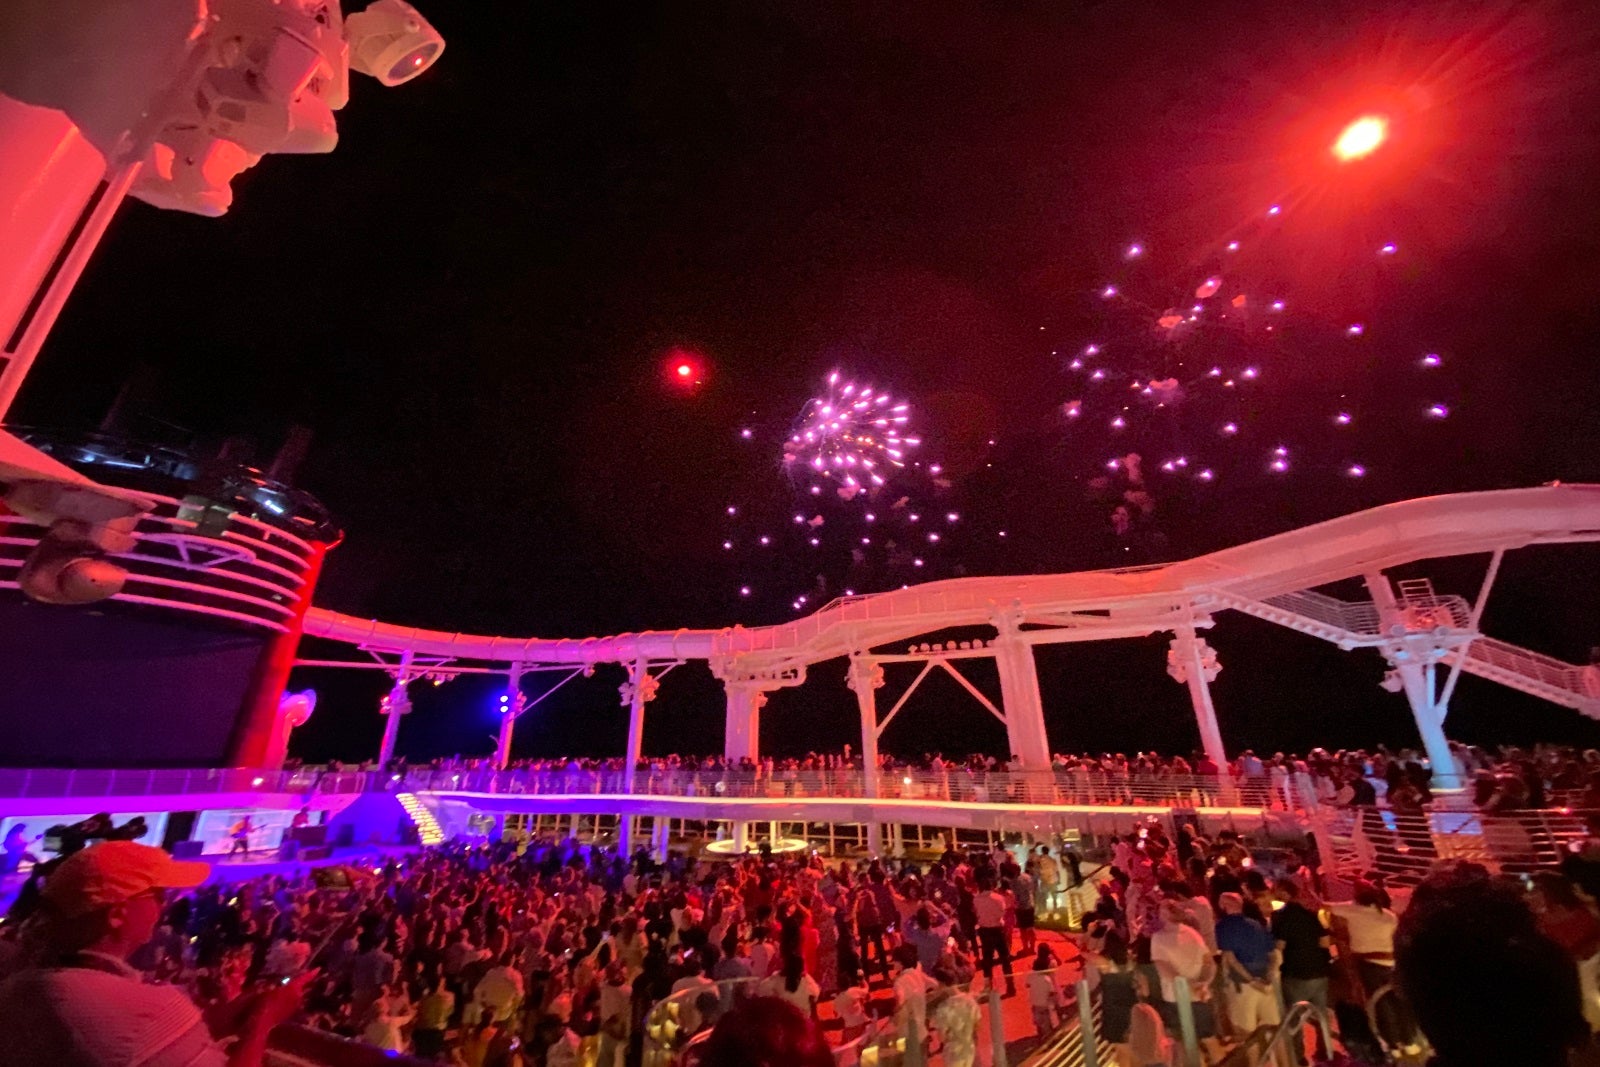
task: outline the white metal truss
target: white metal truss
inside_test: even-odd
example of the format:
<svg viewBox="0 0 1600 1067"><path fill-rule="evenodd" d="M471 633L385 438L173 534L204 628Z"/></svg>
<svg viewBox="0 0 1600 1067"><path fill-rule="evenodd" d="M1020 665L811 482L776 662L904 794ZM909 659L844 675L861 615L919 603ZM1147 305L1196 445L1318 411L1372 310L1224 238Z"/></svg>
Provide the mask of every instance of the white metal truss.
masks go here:
<svg viewBox="0 0 1600 1067"><path fill-rule="evenodd" d="M1369 648L1384 650L1404 641L1429 647L1432 663L1448 665L1452 671L1436 702L1445 711L1455 688L1454 680L1462 671L1600 719L1600 672L1483 635L1477 628L1482 606L1469 607L1462 597L1432 595L1431 584L1423 580L1421 586L1402 587L1399 602L1406 618L1404 631L1395 634L1379 626L1379 611L1374 601L1346 601L1310 590L1256 601L1225 597L1220 602L1233 609L1336 644L1342 649Z"/></svg>
<svg viewBox="0 0 1600 1067"><path fill-rule="evenodd" d="M882 720L877 722L875 728L876 735L880 736L936 666L943 669L1004 726L1008 721L1004 712L971 683L950 660L954 658L974 658L993 655L993 651L973 650L963 650L948 655L942 654L895 656L876 656L866 657L869 661L878 663L923 661L923 667Z"/></svg>
<svg viewBox="0 0 1600 1067"><path fill-rule="evenodd" d="M1234 609L1351 648L1428 644L1436 662L1599 716L1600 684L1593 668L1574 666L1483 636L1478 628L1482 604L1408 585L1399 589L1396 620L1387 620L1373 603L1345 601L1317 591L1319 587L1428 559L1480 553L1499 555L1529 545L1600 541L1600 485L1552 485L1535 488L1434 496L1387 505L1181 562L1147 567L1064 574L962 578L833 601L812 615L776 626L648 632L579 640L511 638L396 626L313 608L306 620L305 633L387 652L549 668L661 660L708 660L723 679L790 678L812 664L961 627L990 626L1001 616L1011 620L1010 640L1025 644L1116 639L1174 630L1213 612ZM941 653L948 660L966 657L960 648Z"/></svg>

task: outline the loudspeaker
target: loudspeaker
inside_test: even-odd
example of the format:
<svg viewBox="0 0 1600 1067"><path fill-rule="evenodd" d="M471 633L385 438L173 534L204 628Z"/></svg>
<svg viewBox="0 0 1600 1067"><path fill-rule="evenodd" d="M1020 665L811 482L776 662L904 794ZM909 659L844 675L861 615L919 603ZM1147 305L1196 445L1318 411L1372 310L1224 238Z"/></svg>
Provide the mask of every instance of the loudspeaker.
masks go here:
<svg viewBox="0 0 1600 1067"><path fill-rule="evenodd" d="M300 850L298 860L304 862L328 859L332 856L332 846L322 845L305 847Z"/></svg>

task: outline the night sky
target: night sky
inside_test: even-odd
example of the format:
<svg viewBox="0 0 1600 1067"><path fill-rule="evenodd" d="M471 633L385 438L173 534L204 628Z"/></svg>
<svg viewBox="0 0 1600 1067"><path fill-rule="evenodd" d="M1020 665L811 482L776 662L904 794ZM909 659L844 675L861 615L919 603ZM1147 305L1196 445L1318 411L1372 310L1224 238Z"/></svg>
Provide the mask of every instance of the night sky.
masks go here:
<svg viewBox="0 0 1600 1067"><path fill-rule="evenodd" d="M938 503L963 515L935 573L1050 572L1183 557L1383 502L1433 492L1600 479L1600 385L1594 343L1600 318L1600 33L1590 4L1070 3L463 4L422 5L449 43L436 68L397 90L355 78L332 156L271 157L236 182L233 212L217 221L127 206L74 294L14 414L22 424L89 428L133 379L122 430L177 443L249 439L262 466L293 423L316 433L298 480L341 516L349 537L330 559L318 603L341 611L445 629L553 637L784 620L812 579L804 560L764 564L720 550L723 507L780 499L788 490L774 452L739 440L740 426L786 422L830 368L843 364L892 386L918 410L925 452L952 467ZM1315 345L1269 397L1279 424L1324 417L1309 400L1352 389L1366 402L1360 481L1308 470L1159 495L1159 543L1119 541L1058 416L1072 389L1052 351L1092 336L1097 313L1083 297L1122 267L1117 251L1138 239L1180 279L1219 240L1287 196L1275 278L1306 323L1369 322L1389 352L1445 352L1451 418L1430 424L1389 380L1388 356ZM1230 614L1210 634L1225 667L1215 689L1226 738L1265 749L1412 741L1402 700L1377 689L1380 663ZM1196 743L1183 689L1165 677L1163 639L1042 651L1041 680L1057 747L1186 749ZM1600 640L1597 552L1579 546L1513 555L1485 620L1489 632L1577 662ZM626 728L613 669L568 686L519 725L519 753L618 753ZM774 695L761 727L767 748L788 753L852 741L854 704L839 663L817 665L807 687ZM1554 738L1600 745L1600 730L1569 712L1464 679L1447 729L1468 740ZM310 759L375 752L381 676L304 672L324 701L295 744ZM465 680L420 695L399 747L413 757L490 749L492 683ZM885 736L888 750L1002 748L999 725L942 679ZM667 677L646 738L649 752L720 747L721 696L702 665ZM1369 106L1401 108L1393 147L1362 170L1329 171L1326 135ZM685 393L664 382L663 362L676 349L699 354L705 385ZM1482 560L1428 567L1441 592L1473 594ZM1403 250L1381 281L1344 265L1386 240ZM973 679L995 694L989 665Z"/></svg>

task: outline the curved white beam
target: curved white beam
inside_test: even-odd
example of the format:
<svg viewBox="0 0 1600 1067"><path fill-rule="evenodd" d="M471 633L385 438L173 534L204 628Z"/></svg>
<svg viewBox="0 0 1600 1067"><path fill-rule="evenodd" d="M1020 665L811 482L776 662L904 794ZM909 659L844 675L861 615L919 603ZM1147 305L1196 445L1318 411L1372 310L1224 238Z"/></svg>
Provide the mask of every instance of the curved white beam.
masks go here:
<svg viewBox="0 0 1600 1067"><path fill-rule="evenodd" d="M643 659L708 660L717 665L736 660L739 675L819 662L888 642L959 625L991 624L1002 611L1025 621L1075 611L1109 611L1113 618L1169 618L1174 606L1205 605L1216 594L1259 600L1425 559L1517 548L1539 543L1600 541L1600 485L1555 485L1535 488L1444 495L1393 503L1174 564L1066 574L961 578L834 601L808 617L775 626L645 632L576 640L504 637L456 633L393 625L313 608L306 618L305 633L381 651L530 664L587 665Z"/></svg>

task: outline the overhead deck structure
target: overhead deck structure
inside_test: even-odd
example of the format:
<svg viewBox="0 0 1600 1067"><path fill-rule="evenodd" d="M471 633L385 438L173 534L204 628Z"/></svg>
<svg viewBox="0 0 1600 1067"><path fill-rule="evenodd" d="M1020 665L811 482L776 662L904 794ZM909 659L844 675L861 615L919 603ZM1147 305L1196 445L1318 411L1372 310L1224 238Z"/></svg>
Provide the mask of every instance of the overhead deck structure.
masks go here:
<svg viewBox="0 0 1600 1067"><path fill-rule="evenodd" d="M758 755L760 710L768 690L803 683L808 666L848 656L847 680L861 707L863 756L875 760L880 723L875 697L885 662L924 661L918 683L935 667L947 670L1006 725L1011 750L1026 768L1047 767L1051 758L1032 652L1035 645L1173 634L1167 671L1188 686L1206 754L1221 767L1228 762L1208 689L1221 664L1200 634L1219 612L1238 611L1350 648L1376 648L1392 666L1385 686L1406 696L1438 780L1448 787L1457 779L1442 726L1458 676L1463 670L1600 719L1600 668L1567 663L1484 636L1479 630L1483 608L1505 552L1533 545L1600 541L1600 485L1550 485L1544 487L1446 495L1393 503L1180 562L1146 567L1062 574L963 578L835 600L808 617L774 626L644 632L577 640L476 635L398 626L313 608L305 617L305 634L359 646L394 676L384 757L390 754L407 683L430 671L504 671L511 680L535 670L588 671L600 664L617 663L629 670L622 701L631 708L628 758L639 759L644 711L661 671L688 660L706 660L727 693L725 753L734 758ZM1487 553L1490 564L1475 601L1437 595L1427 581L1391 582L1384 572L1422 560ZM997 708L961 675L957 662L991 656L998 666L1003 704ZM993 627L992 639L888 647L963 627ZM1317 587L1361 578L1372 599L1356 602L1329 597ZM1441 689L1435 673L1449 669Z"/></svg>

